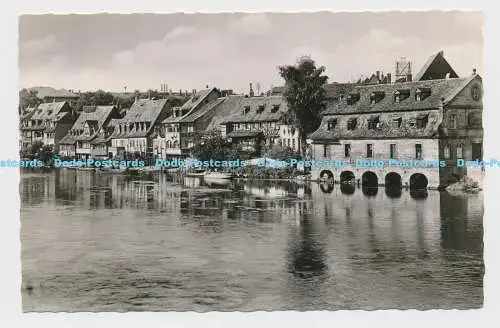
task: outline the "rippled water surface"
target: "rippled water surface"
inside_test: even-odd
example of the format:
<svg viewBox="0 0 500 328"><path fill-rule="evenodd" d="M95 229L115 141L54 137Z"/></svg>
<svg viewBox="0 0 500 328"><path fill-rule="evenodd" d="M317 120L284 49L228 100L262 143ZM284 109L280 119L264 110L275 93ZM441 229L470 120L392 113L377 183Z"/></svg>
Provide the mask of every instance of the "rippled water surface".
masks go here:
<svg viewBox="0 0 500 328"><path fill-rule="evenodd" d="M227 183L161 175L146 181L132 181L122 176L71 170L60 170L44 174L22 174L20 183L23 298L23 311L221 311L387 309L479 308L483 302L482 194L464 196L430 191L426 194L393 193L383 190L343 190L337 185L333 189L314 183L300 184L280 181L252 182L235 181Z"/></svg>

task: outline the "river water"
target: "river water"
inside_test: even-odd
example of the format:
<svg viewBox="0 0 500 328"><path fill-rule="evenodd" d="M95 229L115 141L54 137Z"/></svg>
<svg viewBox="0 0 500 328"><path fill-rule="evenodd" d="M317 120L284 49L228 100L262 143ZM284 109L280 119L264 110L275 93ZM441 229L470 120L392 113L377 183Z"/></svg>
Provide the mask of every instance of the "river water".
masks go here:
<svg viewBox="0 0 500 328"><path fill-rule="evenodd" d="M136 181L118 175L62 169L42 174L22 173L20 183L21 205L22 293L23 311L200 311L317 310L362 309L466 309L483 307L483 194L463 196L434 191L416 194L405 191L394 193L381 188L372 190L331 188L315 183L300 183L280 181L204 181L197 178L180 178L162 174L147 181Z"/></svg>

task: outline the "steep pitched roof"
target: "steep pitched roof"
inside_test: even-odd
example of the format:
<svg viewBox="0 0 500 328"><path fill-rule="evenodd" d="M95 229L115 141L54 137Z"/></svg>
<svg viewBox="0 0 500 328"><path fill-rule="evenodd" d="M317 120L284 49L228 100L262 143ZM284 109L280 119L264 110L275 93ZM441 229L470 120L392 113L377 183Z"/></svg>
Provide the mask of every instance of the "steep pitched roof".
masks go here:
<svg viewBox="0 0 500 328"><path fill-rule="evenodd" d="M127 138L144 137L150 134L154 127L154 125L162 113L167 107L167 99L150 100L148 99L140 99L133 104L131 108L127 112L124 118L115 120L112 121L113 126L118 126L122 124L126 126L133 125L136 123L148 123L149 126L143 130L139 129L139 130L134 129L120 132L120 128L115 128L112 135L112 138Z"/></svg>
<svg viewBox="0 0 500 328"><path fill-rule="evenodd" d="M309 135L309 138L313 140L327 140L356 139L363 138L370 139L393 138L425 138L437 135L439 126L443 120L439 110L427 110L416 112L403 112L396 113L386 112L378 114L370 114L329 116L324 118L321 125L316 131ZM424 128L416 128L416 122L418 118L427 118L427 123ZM368 129L369 121L375 117L379 119L379 125L373 129ZM356 128L352 130L347 129L348 122L353 119L356 119ZM336 120L336 125L332 130L328 130L328 125L332 120ZM400 126L397 127L392 124L396 120L400 120Z"/></svg>
<svg viewBox="0 0 500 328"><path fill-rule="evenodd" d="M66 103L67 102L54 102L50 103L44 103L40 104L36 110L34 110L34 112L31 118L33 120L52 120L57 119L57 116L63 108Z"/></svg>
<svg viewBox="0 0 500 328"><path fill-rule="evenodd" d="M444 57L444 51L439 51L439 52L430 56L424 64L420 71L414 76L414 81L428 80L433 79L441 79L445 78L447 73L449 73L451 78L458 78L457 74L446 60Z"/></svg>
<svg viewBox="0 0 500 328"><path fill-rule="evenodd" d="M222 102L224 101L223 99L219 98L219 99L203 105L196 111L186 115L185 116L181 118L180 122L183 123L192 123L203 116L208 113Z"/></svg>
<svg viewBox="0 0 500 328"><path fill-rule="evenodd" d="M288 105L283 96L256 97L234 96L227 96L218 106L218 115L212 120L211 127L215 124L234 123L254 122L279 121L288 110ZM278 106L277 110L274 109L274 106Z"/></svg>
<svg viewBox="0 0 500 328"><path fill-rule="evenodd" d="M115 107L113 106L94 106L94 110L90 111L88 107L86 111L81 112L79 116L73 126L71 130L83 130L86 122L96 127L101 127L109 117Z"/></svg>
<svg viewBox="0 0 500 328"><path fill-rule="evenodd" d="M469 83L475 78L479 78L478 74L463 78L446 79L408 82L389 84L383 84L364 86L356 86L351 92L351 94L359 94L360 99L351 105L347 103L347 97L337 103L329 104L328 108L323 112L324 115L343 114L356 114L368 112L403 111L410 111L432 109L437 109L449 101ZM420 101L415 101L415 94L418 89L430 89L431 94ZM404 90L410 93L409 97L397 103L394 100L394 92ZM370 101L371 93L384 92L384 98L373 105Z"/></svg>
<svg viewBox="0 0 500 328"><path fill-rule="evenodd" d="M154 123L157 119L160 114L167 104L167 99L150 100L148 99L140 99L136 101L126 113L124 118L122 120L128 123L143 122L147 122Z"/></svg>

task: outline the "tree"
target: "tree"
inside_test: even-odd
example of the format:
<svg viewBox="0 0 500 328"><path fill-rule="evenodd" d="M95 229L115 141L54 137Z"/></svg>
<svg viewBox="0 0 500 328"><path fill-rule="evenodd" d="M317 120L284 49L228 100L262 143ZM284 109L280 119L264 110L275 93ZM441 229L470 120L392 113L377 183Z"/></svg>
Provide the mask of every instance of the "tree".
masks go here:
<svg viewBox="0 0 500 328"><path fill-rule="evenodd" d="M305 143L307 135L315 131L319 126L321 122L320 112L325 108L326 92L324 87L328 80L328 76L324 75L325 70L325 66L316 67L314 60L307 56L303 56L297 60L296 65L287 65L278 67L280 75L285 81L285 87L284 96L288 104L289 110L286 117L287 122L293 125L299 130L301 143L300 148L301 154L304 155L305 147Z"/></svg>
<svg viewBox="0 0 500 328"><path fill-rule="evenodd" d="M194 140L198 140L191 152L194 157L201 160L207 160L211 159L216 160L223 160L226 158L227 152L230 146L229 142L224 138L222 136L220 132L216 130L213 130L201 135L194 137Z"/></svg>
<svg viewBox="0 0 500 328"><path fill-rule="evenodd" d="M20 90L19 95L19 112L22 113L26 108L30 107L34 107L38 106L41 102L41 101L37 96L37 91L24 88Z"/></svg>

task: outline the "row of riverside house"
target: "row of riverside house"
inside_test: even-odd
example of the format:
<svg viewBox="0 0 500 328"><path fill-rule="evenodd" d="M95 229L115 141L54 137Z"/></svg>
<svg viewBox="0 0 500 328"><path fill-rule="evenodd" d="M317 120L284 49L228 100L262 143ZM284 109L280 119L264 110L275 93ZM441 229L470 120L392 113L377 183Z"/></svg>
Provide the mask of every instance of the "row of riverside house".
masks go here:
<svg viewBox="0 0 500 328"><path fill-rule="evenodd" d="M434 188L473 173L469 169L453 165L459 157L467 160L482 159L482 79L475 71L471 76L460 78L446 60L442 51L431 56L418 74L391 82L391 75L381 76L378 72L366 80L355 83L333 83L326 86L328 99L320 127L308 137L307 152L316 160L344 159L353 162L357 159L374 160L444 160L447 164L445 168L430 170L421 168L389 167L373 170L357 168L346 169L336 168L312 169L312 179L327 179L342 182L359 179L363 184L392 185L416 185ZM234 95L216 88L209 88L196 92L182 106L174 107L165 99L137 99L122 118L114 106L87 106L77 118L67 101L42 104L22 116L23 142L38 140L54 146L61 156L84 158L146 159L155 157L172 159L188 157L199 139L199 135L215 129L231 142L241 144L245 151L254 152L260 144L277 145L299 152L301 144L298 130L286 123L286 114L289 109L283 94L284 87L275 87L266 95L254 95L251 83L249 95Z"/></svg>

